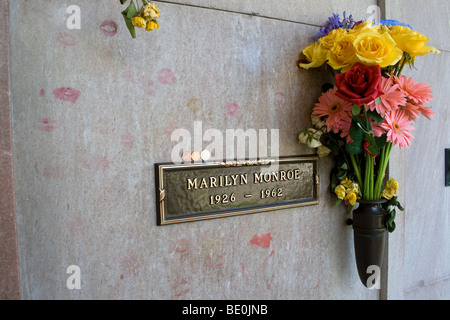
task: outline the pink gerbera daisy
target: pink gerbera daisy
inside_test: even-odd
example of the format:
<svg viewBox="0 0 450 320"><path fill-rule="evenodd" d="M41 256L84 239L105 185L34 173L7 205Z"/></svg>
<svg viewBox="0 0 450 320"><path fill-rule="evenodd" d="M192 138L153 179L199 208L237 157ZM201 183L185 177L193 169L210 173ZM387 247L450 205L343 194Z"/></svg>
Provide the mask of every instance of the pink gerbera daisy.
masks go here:
<svg viewBox="0 0 450 320"><path fill-rule="evenodd" d="M395 82L399 85L400 90L404 91L404 95L417 104L424 104L430 102L432 98L432 89L424 83L418 83L414 82L412 78L408 78L404 76L400 76L395 78Z"/></svg>
<svg viewBox="0 0 450 320"><path fill-rule="evenodd" d="M413 137L410 131L416 129L411 126L411 122L407 114L403 110L399 109L387 114L385 119L380 125L380 127L387 131L387 141L391 142L395 145L397 145L401 148L409 146Z"/></svg>
<svg viewBox="0 0 450 320"><path fill-rule="evenodd" d="M399 89L399 85L394 83L393 77L386 78L382 76L381 85L384 94L380 95L379 98L381 103L379 104L375 102L375 100L367 104L368 108L372 111L375 110L383 117L385 117L386 113L397 109L400 105L404 105L406 102L405 94Z"/></svg>
<svg viewBox="0 0 450 320"><path fill-rule="evenodd" d="M337 89L338 88L334 87L321 95L313 108L312 114L321 117L326 117L327 132L332 131L338 133L340 126L340 120L347 117L351 115L352 108L352 104L336 96Z"/></svg>

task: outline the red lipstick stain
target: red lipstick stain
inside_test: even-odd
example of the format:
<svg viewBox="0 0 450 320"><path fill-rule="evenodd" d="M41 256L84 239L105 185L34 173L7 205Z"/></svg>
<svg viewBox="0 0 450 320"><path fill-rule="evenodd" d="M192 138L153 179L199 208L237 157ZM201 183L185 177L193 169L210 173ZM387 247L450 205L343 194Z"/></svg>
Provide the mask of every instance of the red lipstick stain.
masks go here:
<svg viewBox="0 0 450 320"><path fill-rule="evenodd" d="M105 35L110 37L115 36L118 30L118 24L111 20L106 20L101 23L100 28Z"/></svg>
<svg viewBox="0 0 450 320"><path fill-rule="evenodd" d="M163 84L168 85L172 84L176 82L176 78L175 75L172 70L171 70L167 68L162 68L158 73L158 78L159 82Z"/></svg>
<svg viewBox="0 0 450 320"><path fill-rule="evenodd" d="M240 107L239 106L236 102L232 102L227 105L227 115L231 117L236 118L238 116Z"/></svg>
<svg viewBox="0 0 450 320"><path fill-rule="evenodd" d="M41 131L49 132L55 129L57 129L56 128L55 124L59 121L55 120L51 120L46 118L45 119L41 119L40 124L41 122L41 126L40 127Z"/></svg>
<svg viewBox="0 0 450 320"><path fill-rule="evenodd" d="M250 240L250 243L260 247L263 248L268 248L270 247L270 243L272 239L272 238L270 233L265 234L261 235L256 235L255 233L254 237Z"/></svg>
<svg viewBox="0 0 450 320"><path fill-rule="evenodd" d="M76 103L81 93L81 92L75 89L67 87L60 87L62 88L55 89L53 92L54 96L58 99L69 102Z"/></svg>
<svg viewBox="0 0 450 320"><path fill-rule="evenodd" d="M57 36L57 41L65 46L74 46L78 44L78 39L74 36L68 33L64 32L59 32Z"/></svg>

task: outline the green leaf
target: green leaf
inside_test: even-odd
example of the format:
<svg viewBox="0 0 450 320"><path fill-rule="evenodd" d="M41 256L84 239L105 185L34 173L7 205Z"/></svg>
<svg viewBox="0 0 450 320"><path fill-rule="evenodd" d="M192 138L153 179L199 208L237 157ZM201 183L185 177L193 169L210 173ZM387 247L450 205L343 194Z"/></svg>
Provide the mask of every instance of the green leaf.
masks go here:
<svg viewBox="0 0 450 320"><path fill-rule="evenodd" d="M375 103L377 104L381 104L382 102L380 97L378 97L375 99Z"/></svg>
<svg viewBox="0 0 450 320"><path fill-rule="evenodd" d="M376 137L374 138L377 145L380 149L384 148L387 142L387 134L383 134L382 136L378 137Z"/></svg>
<svg viewBox="0 0 450 320"><path fill-rule="evenodd" d="M390 210L386 215L386 226L389 232L391 233L395 230L396 226L395 222L394 222L396 215L396 211L394 210Z"/></svg>
<svg viewBox="0 0 450 320"><path fill-rule="evenodd" d="M128 29L130 33L133 38L136 38L136 34L134 25L132 24L132 20L131 20L135 15L137 12L137 10L134 3L132 1L129 6L123 11L122 10L122 14L124 17L125 22Z"/></svg>
<svg viewBox="0 0 450 320"><path fill-rule="evenodd" d="M352 113L355 117L356 116L359 114L361 110L359 106L355 104L353 104L352 109Z"/></svg>
<svg viewBox="0 0 450 320"><path fill-rule="evenodd" d="M363 152L362 140L360 141L355 141L351 143L346 145L346 151L351 154L359 154Z"/></svg>
<svg viewBox="0 0 450 320"><path fill-rule="evenodd" d="M378 124L382 122L385 119L375 111L368 111L367 114L369 116Z"/></svg>

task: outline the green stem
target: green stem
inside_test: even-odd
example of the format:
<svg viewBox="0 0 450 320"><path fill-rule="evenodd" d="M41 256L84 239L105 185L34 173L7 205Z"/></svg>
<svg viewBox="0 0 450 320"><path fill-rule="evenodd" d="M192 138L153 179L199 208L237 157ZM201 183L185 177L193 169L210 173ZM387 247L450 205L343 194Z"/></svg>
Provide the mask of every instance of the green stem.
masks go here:
<svg viewBox="0 0 450 320"><path fill-rule="evenodd" d="M361 171L359 166L357 162L354 154L350 154L350 159L354 170L357 178L360 189L361 191L363 187L363 183L361 175Z"/></svg>
<svg viewBox="0 0 450 320"><path fill-rule="evenodd" d="M380 159L380 163L376 181L375 184L374 195L377 199L380 197L381 193L381 187L385 174L385 173L389 159L392 149L393 146L391 142L388 142L384 148L383 147L382 153Z"/></svg>
<svg viewBox="0 0 450 320"><path fill-rule="evenodd" d="M406 63L406 59L407 60L405 55L404 54L403 59L401 66L396 75L398 77L400 76L403 69Z"/></svg>

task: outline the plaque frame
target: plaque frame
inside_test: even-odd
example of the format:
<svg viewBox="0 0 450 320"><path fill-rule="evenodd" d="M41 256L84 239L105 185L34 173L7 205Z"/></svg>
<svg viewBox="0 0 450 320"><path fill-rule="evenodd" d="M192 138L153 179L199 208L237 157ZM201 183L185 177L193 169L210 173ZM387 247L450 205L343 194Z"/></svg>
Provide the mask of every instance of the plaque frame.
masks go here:
<svg viewBox="0 0 450 320"><path fill-rule="evenodd" d="M178 164L170 163L155 163L155 179L157 218L157 225L161 226L181 223L198 221L249 214L280 210L306 206L310 206L319 204L319 188L320 184L319 173L319 164L317 155L304 155L302 156L288 156L277 158L271 158L255 160L241 160L221 162L195 162ZM291 163L303 163L308 162L313 164L313 169L311 173L313 176L312 182L313 194L312 198L292 200L277 203L256 205L243 207L198 212L194 212L187 214L183 214L178 217L168 217L165 207L165 201L167 201L165 173L172 170L191 170L236 167L251 166L255 167L277 163L280 165Z"/></svg>

